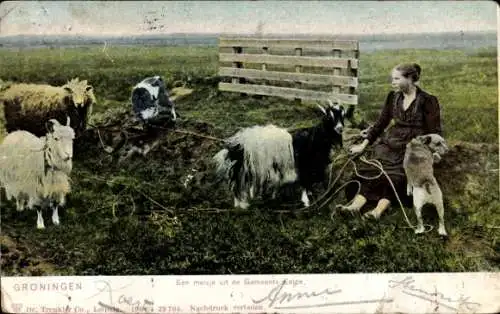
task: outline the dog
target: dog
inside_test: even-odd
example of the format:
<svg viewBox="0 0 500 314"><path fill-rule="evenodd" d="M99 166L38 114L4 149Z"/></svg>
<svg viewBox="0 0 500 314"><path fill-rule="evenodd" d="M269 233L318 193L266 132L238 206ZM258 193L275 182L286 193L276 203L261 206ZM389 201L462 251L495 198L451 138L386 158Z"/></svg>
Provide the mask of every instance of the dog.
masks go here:
<svg viewBox="0 0 500 314"><path fill-rule="evenodd" d="M417 220L417 227L415 231L416 235L422 233L424 229L421 211L423 206L429 203L435 205L439 218L439 224L438 233L442 236L447 236L444 221L444 209L442 192L434 175L433 168L433 164L437 163L441 160L441 156L445 155L449 150L444 138L437 134L418 135L407 144L403 164L404 169L407 179L407 193L409 196L413 194L413 204Z"/></svg>

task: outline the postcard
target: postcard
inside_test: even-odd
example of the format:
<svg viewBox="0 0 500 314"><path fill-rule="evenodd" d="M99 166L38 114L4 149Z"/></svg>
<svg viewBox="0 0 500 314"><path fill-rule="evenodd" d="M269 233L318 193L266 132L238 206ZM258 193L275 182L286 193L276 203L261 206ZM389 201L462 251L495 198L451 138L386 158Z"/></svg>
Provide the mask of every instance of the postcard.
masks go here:
<svg viewBox="0 0 500 314"><path fill-rule="evenodd" d="M490 1L9 1L0 3L0 133L1 295L2 313L470 313L498 313L500 309L500 237L498 27L499 7Z"/></svg>

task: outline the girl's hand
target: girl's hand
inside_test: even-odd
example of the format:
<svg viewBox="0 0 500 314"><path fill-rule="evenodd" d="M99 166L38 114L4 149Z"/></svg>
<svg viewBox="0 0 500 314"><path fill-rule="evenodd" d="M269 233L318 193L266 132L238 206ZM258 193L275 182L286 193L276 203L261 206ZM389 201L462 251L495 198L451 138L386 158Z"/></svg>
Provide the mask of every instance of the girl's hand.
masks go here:
<svg viewBox="0 0 500 314"><path fill-rule="evenodd" d="M360 135L361 137L366 139L368 135L368 133L371 127L369 127L365 129L360 132Z"/></svg>
<svg viewBox="0 0 500 314"><path fill-rule="evenodd" d="M352 154L358 154L363 152L368 144L368 140L364 140L361 144L351 146L350 150L349 148L349 153Z"/></svg>

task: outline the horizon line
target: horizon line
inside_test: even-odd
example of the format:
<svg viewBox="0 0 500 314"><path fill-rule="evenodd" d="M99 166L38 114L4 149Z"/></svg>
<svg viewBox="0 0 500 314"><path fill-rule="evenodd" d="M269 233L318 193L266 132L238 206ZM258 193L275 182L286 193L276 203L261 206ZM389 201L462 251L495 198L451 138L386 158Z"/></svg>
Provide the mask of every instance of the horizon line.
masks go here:
<svg viewBox="0 0 500 314"><path fill-rule="evenodd" d="M469 34L497 34L497 30L475 30L473 31L447 31L425 32L411 32L403 33L405 32L385 33L350 33L340 34L318 33L265 33L263 34L247 33L213 32L214 33L199 32L184 32L162 33L142 33L120 34L70 34L64 33L56 34L26 34L0 35L0 39L4 39L16 37L53 37L57 36L74 37L96 37L100 38L121 37L161 36L166 36L193 35L210 37L211 36L240 36L244 37L253 36L257 36L268 37L273 36L277 37L282 36L299 36L322 37L334 38L335 37L362 36L377 36L384 35L388 36L395 35L428 35L455 34L460 33L464 35Z"/></svg>

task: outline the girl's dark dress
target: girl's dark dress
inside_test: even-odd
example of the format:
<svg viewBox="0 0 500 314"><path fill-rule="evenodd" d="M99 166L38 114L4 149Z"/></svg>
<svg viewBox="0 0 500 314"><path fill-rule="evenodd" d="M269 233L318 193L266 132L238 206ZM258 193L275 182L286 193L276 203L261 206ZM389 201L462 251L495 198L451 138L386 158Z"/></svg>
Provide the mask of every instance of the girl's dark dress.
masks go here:
<svg viewBox="0 0 500 314"><path fill-rule="evenodd" d="M405 112L403 108L403 93L391 91L388 96L378 119L369 131L367 137L371 146L366 151L368 159L376 159L381 162L384 169L391 179L402 201L407 202L406 191L406 178L403 166L403 160L407 143L415 136L432 133L436 133L442 136L440 113L440 106L437 98L417 87L416 97ZM386 178L383 174L379 179L371 180L365 180L356 176L356 179L361 181L361 195L365 196L368 201L377 201L384 197L392 201L396 200L393 190ZM373 177L379 174L381 170L360 161L358 168L359 173L364 176ZM381 135L393 118L394 124L381 136Z"/></svg>

